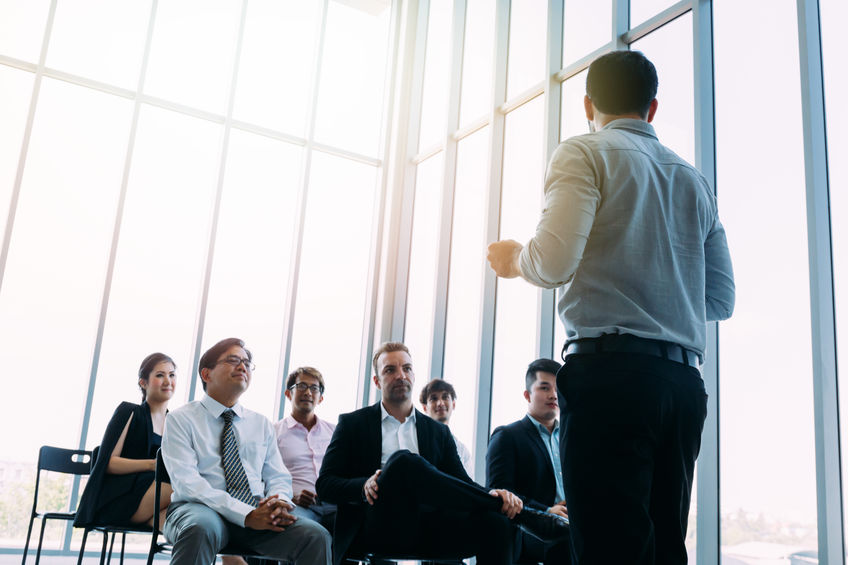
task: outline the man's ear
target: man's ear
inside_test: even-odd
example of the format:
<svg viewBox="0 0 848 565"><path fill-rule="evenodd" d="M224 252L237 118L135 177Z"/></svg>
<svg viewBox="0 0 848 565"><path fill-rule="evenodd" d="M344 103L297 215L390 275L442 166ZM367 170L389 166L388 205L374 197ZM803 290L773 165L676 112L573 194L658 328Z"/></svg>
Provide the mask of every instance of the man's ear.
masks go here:
<svg viewBox="0 0 848 565"><path fill-rule="evenodd" d="M656 98L651 101L648 113L646 120L649 124L652 122L655 116L658 106L658 102Z"/></svg>
<svg viewBox="0 0 848 565"><path fill-rule="evenodd" d="M319 395L318 399L316 403L316 406L322 403L323 401L323 393L319 393Z"/></svg>
<svg viewBox="0 0 848 565"><path fill-rule="evenodd" d="M291 391L290 389L286 389L284 392L285 397L290 401L292 401L292 396Z"/></svg>
<svg viewBox="0 0 848 565"><path fill-rule="evenodd" d="M523 392L524 397L529 404L530 401L530 392L526 390Z"/></svg>
<svg viewBox="0 0 848 565"><path fill-rule="evenodd" d="M202 381L208 383L209 381L209 374L210 370L207 368L202 368L199 373Z"/></svg>
<svg viewBox="0 0 848 565"><path fill-rule="evenodd" d="M381 390L381 388L378 376L376 375L375 374L372 378L375 385L378 390Z"/></svg>
<svg viewBox="0 0 848 565"><path fill-rule="evenodd" d="M592 104L591 100L588 95L584 95L584 109L587 120L592 121L594 120L594 108Z"/></svg>

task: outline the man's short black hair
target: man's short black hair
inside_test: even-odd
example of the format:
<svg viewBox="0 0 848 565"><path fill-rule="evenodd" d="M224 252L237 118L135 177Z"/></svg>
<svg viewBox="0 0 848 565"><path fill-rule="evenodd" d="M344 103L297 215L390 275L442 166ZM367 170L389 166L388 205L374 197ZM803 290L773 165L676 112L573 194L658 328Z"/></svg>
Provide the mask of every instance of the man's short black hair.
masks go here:
<svg viewBox="0 0 848 565"><path fill-rule="evenodd" d="M199 361L198 369L199 375L203 368L211 369L215 367L220 356L229 349L234 346L239 346L245 350L248 360L252 360L252 355L250 351L246 349L244 341L238 338L227 338L215 344L202 355ZM203 390L206 391L207 382L201 379Z"/></svg>
<svg viewBox="0 0 848 565"><path fill-rule="evenodd" d="M537 379L537 372L547 372L556 375L561 367L561 364L553 360L544 358L540 358L529 364L525 377L525 387L527 391L531 390L533 384Z"/></svg>
<svg viewBox="0 0 848 565"><path fill-rule="evenodd" d="M427 404L430 394L437 392L446 391L450 394L451 397L455 402L456 398L456 394L454 386L442 379L436 378L431 380L421 389L419 400L423 407Z"/></svg>
<svg viewBox="0 0 848 565"><path fill-rule="evenodd" d="M598 110L606 114L617 115L637 113L643 118L647 117L651 102L657 97L658 79L654 65L639 51L613 51L594 60L589 66L586 82L586 94Z"/></svg>

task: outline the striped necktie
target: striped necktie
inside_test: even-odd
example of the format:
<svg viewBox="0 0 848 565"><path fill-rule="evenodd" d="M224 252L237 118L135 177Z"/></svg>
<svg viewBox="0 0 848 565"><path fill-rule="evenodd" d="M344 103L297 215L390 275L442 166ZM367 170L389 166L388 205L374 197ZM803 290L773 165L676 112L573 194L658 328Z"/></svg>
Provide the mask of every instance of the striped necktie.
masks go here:
<svg viewBox="0 0 848 565"><path fill-rule="evenodd" d="M222 415L224 422L221 438L221 449L222 463L226 484L226 490L233 497L252 506L256 507L256 497L253 495L238 452L238 443L232 423L235 412L227 409Z"/></svg>

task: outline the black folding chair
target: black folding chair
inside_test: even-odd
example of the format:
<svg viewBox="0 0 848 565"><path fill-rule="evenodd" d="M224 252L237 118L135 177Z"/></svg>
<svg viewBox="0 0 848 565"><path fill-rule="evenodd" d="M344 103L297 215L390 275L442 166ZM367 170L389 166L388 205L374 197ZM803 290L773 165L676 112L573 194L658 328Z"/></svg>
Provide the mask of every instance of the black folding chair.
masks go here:
<svg viewBox="0 0 848 565"><path fill-rule="evenodd" d="M42 446L39 451L36 480L33 503L22 559L22 565L25 565L30 540L34 521L38 517L41 521L41 526L35 564L39 564L46 521L51 519L69 521L73 522L76 516L76 511L59 512L55 511L38 512L38 500L41 471L49 471L73 475L89 475L91 466L91 452L83 450L74 450L48 446Z"/></svg>
<svg viewBox="0 0 848 565"><path fill-rule="evenodd" d="M152 528L143 524L128 526L124 526L104 524L85 526L78 558L77 565L81 565L89 532L94 531L102 533L103 537L101 552L100 565L106 563L110 564L114 546L116 535L121 533L121 545L120 564L123 565L124 561L126 538L127 534L152 534ZM92 450L91 465L92 471L99 456L99 445ZM111 543L109 543L107 552L107 541L111 532ZM108 458L112 454L103 454Z"/></svg>

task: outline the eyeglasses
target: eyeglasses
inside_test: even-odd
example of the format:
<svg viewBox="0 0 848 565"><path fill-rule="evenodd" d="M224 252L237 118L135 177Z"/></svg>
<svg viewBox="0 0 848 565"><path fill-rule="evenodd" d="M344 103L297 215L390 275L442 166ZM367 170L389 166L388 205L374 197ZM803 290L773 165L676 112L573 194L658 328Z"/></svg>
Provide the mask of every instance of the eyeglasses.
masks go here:
<svg viewBox="0 0 848 565"><path fill-rule="evenodd" d="M250 373L255 369L255 364L246 358L242 358L237 356L229 356L219 361L215 364L225 363L237 368L242 362Z"/></svg>
<svg viewBox="0 0 848 565"><path fill-rule="evenodd" d="M304 382L300 382L294 384L289 387L289 390L293 390L296 389L301 392L308 390L313 394L323 394L324 390L323 385L309 385Z"/></svg>

